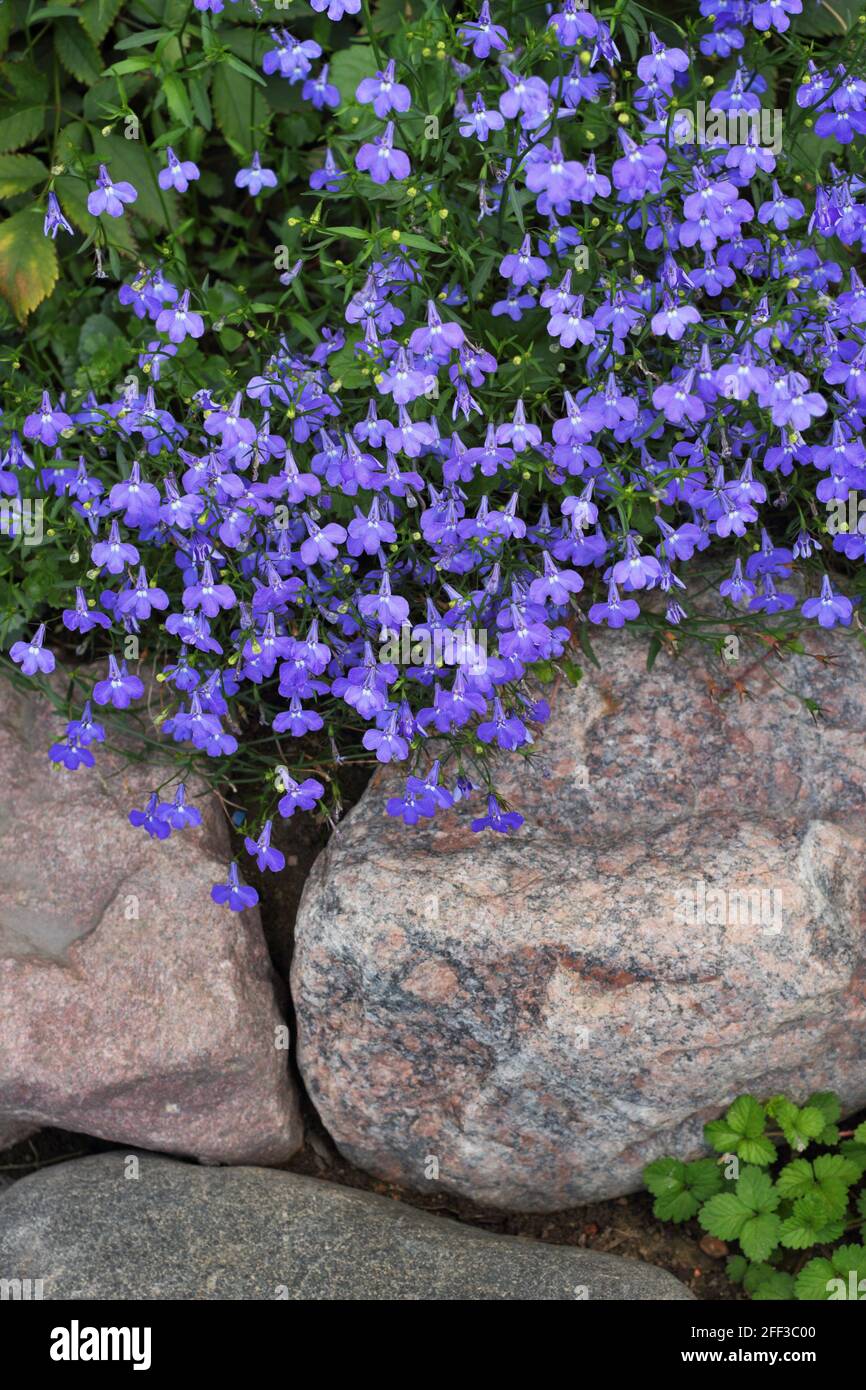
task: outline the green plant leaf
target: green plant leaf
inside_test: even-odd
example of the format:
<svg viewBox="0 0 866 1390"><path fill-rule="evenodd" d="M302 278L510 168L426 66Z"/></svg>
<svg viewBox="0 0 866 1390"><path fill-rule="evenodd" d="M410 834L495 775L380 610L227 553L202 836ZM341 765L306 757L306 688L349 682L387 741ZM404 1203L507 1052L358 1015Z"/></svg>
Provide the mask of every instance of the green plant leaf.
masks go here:
<svg viewBox="0 0 866 1390"><path fill-rule="evenodd" d="M806 37L836 37L850 31L863 9L862 0L808 0L803 9L803 13L793 18L792 31Z"/></svg>
<svg viewBox="0 0 866 1390"><path fill-rule="evenodd" d="M343 104L348 105L354 102L356 89L362 78L374 75L378 65L372 48L365 44L359 44L337 50L331 57L329 67L329 80L338 88Z"/></svg>
<svg viewBox="0 0 866 1390"><path fill-rule="evenodd" d="M22 105L0 117L0 152L8 152L18 150L34 141L43 129L45 117L45 106L40 105Z"/></svg>
<svg viewBox="0 0 866 1390"><path fill-rule="evenodd" d="M781 1220L774 1212L764 1210L744 1223L738 1236L742 1250L750 1260L765 1261L778 1245L781 1227Z"/></svg>
<svg viewBox="0 0 866 1390"><path fill-rule="evenodd" d="M698 1220L703 1229L722 1240L729 1240L737 1238L746 1221L752 1218L755 1213L734 1193L727 1192L718 1194L710 1199L702 1208Z"/></svg>
<svg viewBox="0 0 866 1390"><path fill-rule="evenodd" d="M762 1279L752 1294L753 1299L757 1301L786 1301L794 1299L795 1282L793 1276L788 1272L772 1269L766 1278Z"/></svg>
<svg viewBox="0 0 866 1390"><path fill-rule="evenodd" d="M833 1212L827 1201L820 1192L815 1191L807 1194L795 1201L791 1215L783 1222L780 1240L785 1247L795 1249L807 1249L814 1245L826 1243L838 1239L844 1229L844 1222L834 1218Z"/></svg>
<svg viewBox="0 0 866 1390"><path fill-rule="evenodd" d="M748 1262L743 1255L736 1255L728 1258L726 1262L726 1272L727 1276L732 1283L738 1284L742 1283L748 1269Z"/></svg>
<svg viewBox="0 0 866 1390"><path fill-rule="evenodd" d="M47 180L50 173L42 161L31 155L21 154L8 154L0 156L0 198L9 198L21 193L39 183Z"/></svg>
<svg viewBox="0 0 866 1390"><path fill-rule="evenodd" d="M755 1167L745 1167L736 1185L736 1194L752 1211L760 1213L776 1211L780 1198L769 1175Z"/></svg>
<svg viewBox="0 0 866 1390"><path fill-rule="evenodd" d="M829 1283L838 1277L829 1260L822 1258L814 1258L807 1263L795 1278L795 1296L800 1301L826 1301L830 1298Z"/></svg>
<svg viewBox="0 0 866 1390"><path fill-rule="evenodd" d="M99 80L102 72L102 60L96 47L75 18L57 20L52 27L56 55L64 66L82 85L89 86Z"/></svg>
<svg viewBox="0 0 866 1390"><path fill-rule="evenodd" d="M121 8L123 0L84 0L78 15L79 20L94 44L100 44L116 18Z"/></svg>
<svg viewBox="0 0 866 1390"><path fill-rule="evenodd" d="M17 318L22 321L51 293L58 278L58 266L56 249L52 238L43 236L42 227L43 215L39 209L29 208L16 213L0 224L0 292L10 305Z"/></svg>
<svg viewBox="0 0 866 1390"><path fill-rule="evenodd" d="M162 84L166 97L168 108L173 121L188 128L194 126L194 115L186 89L180 77L175 73L168 73L163 78Z"/></svg>
<svg viewBox="0 0 866 1390"><path fill-rule="evenodd" d="M255 131L267 122L269 113L262 91L247 77L225 62L215 67L211 93L211 101L215 119L226 139L238 155L249 158L255 147Z"/></svg>

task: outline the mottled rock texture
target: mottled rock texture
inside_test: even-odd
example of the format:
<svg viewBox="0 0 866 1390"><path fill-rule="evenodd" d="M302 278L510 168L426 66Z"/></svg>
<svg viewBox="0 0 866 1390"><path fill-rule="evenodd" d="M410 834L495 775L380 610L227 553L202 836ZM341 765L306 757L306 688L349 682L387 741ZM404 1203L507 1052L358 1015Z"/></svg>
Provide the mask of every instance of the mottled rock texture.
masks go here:
<svg viewBox="0 0 866 1390"><path fill-rule="evenodd" d="M44 1299L219 1300L387 1300L536 1301L565 1300L684 1301L694 1297L673 1275L649 1265L615 1256L485 1233L372 1194L297 1175L258 1168L206 1169L150 1155L112 1153L65 1163L23 1179L0 1199L0 1269L6 1279L41 1279Z"/></svg>
<svg viewBox="0 0 866 1390"><path fill-rule="evenodd" d="M644 1163L663 1153L697 1154L703 1125L741 1091L803 1097L814 1089L836 1089L850 1111L866 1102L866 938L864 934L866 659L853 633L825 646L809 638L811 655L724 664L701 648L678 660L663 652L648 673L645 644L626 634L594 637L601 669L589 666L578 689L559 688L534 769L507 759L499 785L528 822L515 838L469 833L469 812L446 814L434 825L412 830L383 814L393 777L377 778L314 868L301 905L293 979L301 1068L314 1103L345 1156L371 1172L424 1190L436 1185L506 1208L544 1211L636 1189Z"/></svg>
<svg viewBox="0 0 866 1390"><path fill-rule="evenodd" d="M10 1141L47 1124L122 1142L193 1155L212 1162L280 1162L300 1144L301 1128L284 1050L277 1050L275 1029L283 1025L257 911L234 914L210 900L211 883L224 877L230 848L224 819L209 795L199 801L205 823L157 843L127 822L129 808L142 805L167 773L140 763L123 771L123 757L99 746L96 767L69 772L51 765L46 752L64 725L36 693L18 694L4 683L0 687L0 1131Z"/></svg>

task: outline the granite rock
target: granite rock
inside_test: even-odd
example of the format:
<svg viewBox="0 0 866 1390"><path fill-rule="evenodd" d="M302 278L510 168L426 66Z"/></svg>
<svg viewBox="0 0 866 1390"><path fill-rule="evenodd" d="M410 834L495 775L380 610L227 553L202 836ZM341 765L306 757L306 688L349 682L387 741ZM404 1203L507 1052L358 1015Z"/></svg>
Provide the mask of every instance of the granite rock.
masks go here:
<svg viewBox="0 0 866 1390"><path fill-rule="evenodd" d="M498 785L527 823L515 837L471 835L466 810L411 829L383 814L394 776L377 777L317 863L300 906L293 980L302 1075L321 1117L344 1155L373 1174L425 1190L435 1183L481 1202L519 1210L550 1210L635 1190L644 1164L663 1153L700 1153L703 1124L742 1091L804 1098L813 1089L836 1089L849 1112L866 1102L866 961L863 812L866 783L866 657L853 635L826 648L811 638L809 654L724 665L698 648L676 661L663 651L648 673L645 645L622 633L595 640L601 668L589 667L577 689L559 688L533 767L506 758Z"/></svg>
<svg viewBox="0 0 866 1390"><path fill-rule="evenodd" d="M139 762L124 769L124 756L100 745L95 769L70 772L50 764L46 751L63 727L43 697L19 694L5 684L0 689L0 1099L0 1130L9 1144L44 1124L217 1162L277 1163L289 1157L302 1141L298 1107L281 1042L285 1027L257 910L234 914L212 902L209 887L224 876L230 853L226 821L211 794L200 795L203 824L156 843L126 820L130 807L141 806L167 772Z"/></svg>

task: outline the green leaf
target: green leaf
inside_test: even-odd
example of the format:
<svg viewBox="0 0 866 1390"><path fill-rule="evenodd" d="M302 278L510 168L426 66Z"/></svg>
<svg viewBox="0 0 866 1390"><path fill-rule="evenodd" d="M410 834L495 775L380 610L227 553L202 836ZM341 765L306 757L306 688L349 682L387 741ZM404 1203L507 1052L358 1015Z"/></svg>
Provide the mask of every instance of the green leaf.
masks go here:
<svg viewBox="0 0 866 1390"><path fill-rule="evenodd" d="M830 1293L828 1286L832 1280L839 1277L834 1270L829 1260L822 1258L814 1258L807 1263L796 1277L795 1284L795 1296L800 1301L829 1301Z"/></svg>
<svg viewBox="0 0 866 1390"><path fill-rule="evenodd" d="M45 118L45 106L40 104L18 107L4 116L0 116L0 152L15 151L31 143L42 131Z"/></svg>
<svg viewBox="0 0 866 1390"><path fill-rule="evenodd" d="M862 0L809 0L803 8L803 13L793 18L792 32L807 37L829 37L843 35L852 29L863 9Z"/></svg>
<svg viewBox="0 0 866 1390"><path fill-rule="evenodd" d="M753 1217L753 1211L732 1192L718 1194L710 1199L703 1207L698 1218L700 1226L710 1234L724 1240L737 1238L745 1223Z"/></svg>
<svg viewBox="0 0 866 1390"><path fill-rule="evenodd" d="M742 1170L741 1175L736 1185L736 1194L752 1211L762 1213L776 1211L780 1198L769 1175L757 1168L747 1167Z"/></svg>
<svg viewBox="0 0 866 1390"><path fill-rule="evenodd" d="M194 123L193 111L184 85L177 73L170 73L163 76L162 84L171 116L174 121L190 129Z"/></svg>
<svg viewBox="0 0 866 1390"><path fill-rule="evenodd" d="M15 214L0 224L0 292L10 305L17 318L22 321L51 293L58 278L58 266L56 250L53 240L43 235L42 228L43 215L39 209L29 208Z"/></svg>
<svg viewBox="0 0 866 1390"><path fill-rule="evenodd" d="M722 1190L723 1180L718 1164L714 1159L706 1158L688 1162L685 1167L685 1178L688 1188L702 1202Z"/></svg>
<svg viewBox="0 0 866 1390"><path fill-rule="evenodd" d="M267 122L268 110L261 90L226 62L215 67L211 95L212 107L217 124L228 142L239 156L247 157L251 155L256 144L255 131Z"/></svg>
<svg viewBox="0 0 866 1390"><path fill-rule="evenodd" d="M745 1093L736 1099L726 1113L726 1119L731 1128L740 1136L752 1138L757 1138L763 1134L766 1117L765 1109L755 1098Z"/></svg>
<svg viewBox="0 0 866 1390"><path fill-rule="evenodd" d="M364 77L373 76L378 66L372 48L364 43L341 49L331 55L329 67L329 81L338 88L343 103L347 105L354 102L357 86Z"/></svg>
<svg viewBox="0 0 866 1390"><path fill-rule="evenodd" d="M857 1143L866 1145L866 1121L863 1121L855 1130L853 1136L854 1142Z"/></svg>
<svg viewBox="0 0 866 1390"><path fill-rule="evenodd" d="M816 1191L807 1194L795 1201L791 1215L783 1222L780 1238L783 1245L792 1249L806 1249L814 1245L827 1243L838 1239L844 1228L844 1222L835 1218L831 1207L820 1192Z"/></svg>
<svg viewBox="0 0 866 1390"><path fill-rule="evenodd" d="M728 1258L726 1262L726 1273L729 1280L733 1283L738 1284L742 1283L748 1269L748 1263L746 1259L743 1255L736 1255Z"/></svg>
<svg viewBox="0 0 866 1390"><path fill-rule="evenodd" d="M781 1197L793 1199L804 1195L815 1188L815 1181L811 1163L804 1159L797 1159L788 1164L782 1169L777 1178L777 1189Z"/></svg>
<svg viewBox="0 0 866 1390"><path fill-rule="evenodd" d="M744 1253L752 1260L759 1261L766 1260L778 1244L782 1224L780 1218L772 1212L764 1210L744 1223L739 1234L739 1241Z"/></svg>
<svg viewBox="0 0 866 1390"><path fill-rule="evenodd" d="M743 1138L738 1142L736 1150L739 1157L746 1163L765 1166L773 1162L777 1155L776 1147L769 1138L762 1136L758 1138Z"/></svg>
<svg viewBox="0 0 866 1390"><path fill-rule="evenodd" d="M79 20L92 41L96 44L100 44L120 11L123 0L84 0L79 12Z"/></svg>
<svg viewBox="0 0 866 1390"><path fill-rule="evenodd" d="M806 1102L806 1106L818 1108L822 1112L826 1125L836 1125L841 1117L841 1102L835 1092L821 1092L812 1094Z"/></svg>
<svg viewBox="0 0 866 1390"><path fill-rule="evenodd" d="M102 61L99 53L92 41L74 18L58 20L52 27L56 54L63 66L83 85L90 86L100 78L102 71Z"/></svg>
<svg viewBox="0 0 866 1390"><path fill-rule="evenodd" d="M400 242L414 249L425 250L437 254L443 254L444 248L429 240L419 235L412 233L405 233L401 235Z"/></svg>
<svg viewBox="0 0 866 1390"><path fill-rule="evenodd" d="M117 324L105 314L98 313L88 316L82 325L79 335L78 346L79 356L85 361L90 360L114 342L123 336Z"/></svg>
<svg viewBox="0 0 866 1390"><path fill-rule="evenodd" d="M767 1277L761 1280L752 1295L753 1299L757 1301L788 1301L794 1299L794 1279L791 1274L780 1270L771 1269Z"/></svg>
<svg viewBox="0 0 866 1390"><path fill-rule="evenodd" d="M49 172L42 161L31 155L16 154L0 155L0 199L10 198L49 178Z"/></svg>

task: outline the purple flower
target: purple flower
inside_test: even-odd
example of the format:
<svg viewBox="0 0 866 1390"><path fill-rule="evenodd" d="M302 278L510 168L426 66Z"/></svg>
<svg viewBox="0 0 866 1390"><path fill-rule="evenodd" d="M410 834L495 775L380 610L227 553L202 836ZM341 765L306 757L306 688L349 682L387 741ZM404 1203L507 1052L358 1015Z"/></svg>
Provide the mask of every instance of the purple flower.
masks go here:
<svg viewBox="0 0 866 1390"><path fill-rule="evenodd" d="M240 883L237 865L233 860L229 868L227 882L214 884L211 890L211 896L213 901L221 905L226 905L233 911L241 911L245 909L254 907L259 901L259 896L255 888Z"/></svg>
<svg viewBox="0 0 866 1390"><path fill-rule="evenodd" d="M801 611L806 618L817 618L819 625L823 628L831 628L838 623L847 627L852 620L853 608L852 601L842 595L834 594L829 577L825 576L822 583L820 596L805 600L801 606Z"/></svg>
<svg viewBox="0 0 866 1390"><path fill-rule="evenodd" d="M159 332L167 333L171 342L175 344L181 343L186 337L199 338L204 334L204 324L201 315L189 308L190 293L187 289L183 294L175 307L167 307L160 312L156 319L156 327Z"/></svg>
<svg viewBox="0 0 866 1390"><path fill-rule="evenodd" d="M191 161L183 161L179 160L170 146L166 150L167 167L159 172L158 179L159 186L164 190L172 188L181 193L186 192L190 182L200 178L200 172L196 164Z"/></svg>
<svg viewBox="0 0 866 1390"><path fill-rule="evenodd" d="M615 582L611 580L609 584L607 602L592 605L588 614L589 620L594 624L605 624L614 629L622 628L626 621L632 621L639 616L639 604L633 599L621 599Z"/></svg>
<svg viewBox="0 0 866 1390"><path fill-rule="evenodd" d="M108 659L109 677L94 684L92 695L95 702L103 706L109 704L118 709L126 709L133 699L140 698L144 692L143 682L137 676L128 674L125 660L120 665L112 654Z"/></svg>
<svg viewBox="0 0 866 1390"><path fill-rule="evenodd" d="M513 830L517 830L524 822L524 818L515 812L503 812L500 808L496 796L489 795L487 804L488 808L486 816L475 819L471 822L471 830L476 833L488 828L500 833L506 834Z"/></svg>
<svg viewBox="0 0 866 1390"><path fill-rule="evenodd" d="M145 810L134 809L130 811L128 817L130 824L137 828L143 828L150 837L164 840L170 836L172 828L162 813L168 808L159 802L158 793L153 793L150 798Z"/></svg>
<svg viewBox="0 0 866 1390"><path fill-rule="evenodd" d="M48 391L43 391L40 410L27 416L24 424L23 431L25 438L36 439L48 447L58 445L61 432L72 429L73 423L71 417L62 410L52 406Z"/></svg>
<svg viewBox="0 0 866 1390"><path fill-rule="evenodd" d="M374 183L383 185L393 178L399 180L408 177L410 170L409 160L405 152L393 147L394 131L394 123L389 121L382 136L376 137L372 143L364 143L356 155L355 162L357 170L368 173Z"/></svg>
<svg viewBox="0 0 866 1390"><path fill-rule="evenodd" d="M384 120L392 110L401 113L409 112L411 102L409 88L395 80L396 67L395 60L390 60L383 72L378 71L375 76L362 79L357 87L355 95L358 102L362 104L371 104L377 117Z"/></svg>
<svg viewBox="0 0 866 1390"><path fill-rule="evenodd" d="M473 54L476 58L485 58L493 51L505 51L509 35L503 26L492 23L489 0L484 0L480 8L477 20L464 23L457 32L458 41L465 46L471 45Z"/></svg>
<svg viewBox="0 0 866 1390"><path fill-rule="evenodd" d="M47 207L43 227L44 236L50 236L55 240L59 229L73 235L73 229L65 217L55 194L51 190L47 196Z"/></svg>
<svg viewBox="0 0 866 1390"><path fill-rule="evenodd" d="M353 15L358 14L361 8L361 0L310 0L311 8L319 13L326 12L328 19L334 22L341 20L345 14Z"/></svg>
<svg viewBox="0 0 866 1390"><path fill-rule="evenodd" d="M127 182L112 183L108 168L104 164L99 166L97 186L88 196L87 207L90 214L95 217L104 212L115 218L123 215L124 205L134 203L139 195L133 185Z"/></svg>
<svg viewBox="0 0 866 1390"><path fill-rule="evenodd" d="M280 872L285 866L285 857L282 852L270 845L272 826L272 821L267 819L258 839L254 840L250 837L245 837L245 847L249 853L255 857L259 871Z"/></svg>
<svg viewBox="0 0 866 1390"><path fill-rule="evenodd" d="M329 65L325 63L317 77L308 79L304 82L301 93L302 99L311 102L315 110L321 110L326 107L336 109L340 102L340 93L336 86L328 82Z"/></svg>
<svg viewBox="0 0 866 1390"><path fill-rule="evenodd" d="M309 778L299 783L290 776L285 768L278 768L284 794L278 805L279 814L285 818L289 818L298 810L307 811L313 809L318 801L324 794L324 786L317 779Z"/></svg>
<svg viewBox="0 0 866 1390"><path fill-rule="evenodd" d="M11 660L21 666L22 673L27 676L32 676L39 672L47 674L55 669L55 656L43 646L47 626L43 622L38 628L31 642L19 641L13 644L10 650Z"/></svg>
<svg viewBox="0 0 866 1390"><path fill-rule="evenodd" d="M235 185L240 188L246 188L250 196L256 197L264 187L272 188L277 186L277 175L271 170L262 167L259 152L255 151L252 157L250 166L241 169L235 176Z"/></svg>

